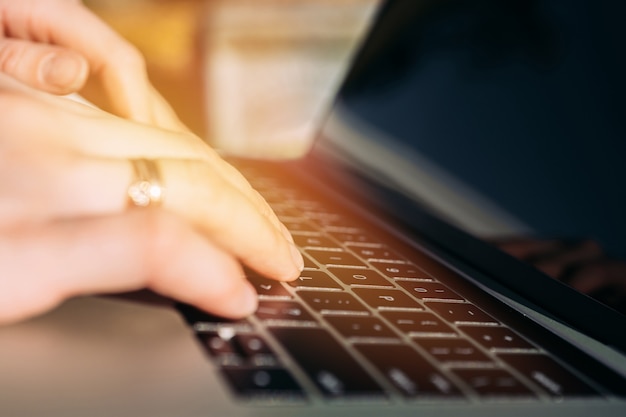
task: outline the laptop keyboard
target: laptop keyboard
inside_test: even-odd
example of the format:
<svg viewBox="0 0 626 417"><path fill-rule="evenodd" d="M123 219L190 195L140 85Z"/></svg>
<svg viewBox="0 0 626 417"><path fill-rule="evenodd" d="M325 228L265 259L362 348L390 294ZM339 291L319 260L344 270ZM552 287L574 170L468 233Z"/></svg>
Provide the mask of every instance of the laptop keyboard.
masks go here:
<svg viewBox="0 0 626 417"><path fill-rule="evenodd" d="M248 270L247 275L259 294L259 308L253 316L241 321L225 321L187 306L180 306L181 311L235 395L253 401L269 402L344 401L366 399L371 401L468 400L472 401L510 399L549 401L572 397L602 396L584 378L558 361L540 347L490 315L433 275L376 238L374 233L344 214L339 214L320 201L313 200L256 173L248 176L257 179L254 184L292 233L305 258L305 269L296 281L289 283L275 282Z"/></svg>

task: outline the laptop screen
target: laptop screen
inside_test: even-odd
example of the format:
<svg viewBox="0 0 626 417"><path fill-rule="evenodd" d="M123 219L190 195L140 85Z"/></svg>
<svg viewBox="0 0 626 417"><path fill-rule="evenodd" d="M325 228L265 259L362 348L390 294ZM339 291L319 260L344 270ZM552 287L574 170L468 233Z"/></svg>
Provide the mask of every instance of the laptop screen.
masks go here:
<svg viewBox="0 0 626 417"><path fill-rule="evenodd" d="M626 312L626 188L623 183L626 178L626 25L626 3L609 0L479 0L470 2L453 0L403 0L386 3L380 10L381 17L364 49L357 56L323 133L336 151L347 150L397 187L417 198L447 220L620 311Z"/></svg>

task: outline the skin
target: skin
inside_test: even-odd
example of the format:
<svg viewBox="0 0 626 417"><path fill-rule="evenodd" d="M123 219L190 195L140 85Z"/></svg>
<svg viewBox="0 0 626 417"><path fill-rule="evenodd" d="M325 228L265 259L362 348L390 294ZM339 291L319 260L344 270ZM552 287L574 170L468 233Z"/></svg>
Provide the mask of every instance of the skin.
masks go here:
<svg viewBox="0 0 626 417"><path fill-rule="evenodd" d="M76 0L0 0L0 120L0 323L9 323L45 312L70 297L87 294L119 292L147 288L218 315L239 319L256 309L256 294L243 275L242 264L276 280L295 280L302 268L302 259L287 231L258 193L251 188L247 181L199 138L188 131L149 82L141 55ZM156 159L166 191L162 207L145 209L129 207L125 191L135 178L129 158ZM72 101L59 95L77 92L99 104L99 109Z"/></svg>
<svg viewBox="0 0 626 417"><path fill-rule="evenodd" d="M168 105L150 83L146 72L144 59L134 46L128 43L77 0L0 0L0 6L2 31L3 35L0 39L0 69L5 73L37 89L59 95L80 91L83 96L103 109L125 118L175 130L185 129Z"/></svg>

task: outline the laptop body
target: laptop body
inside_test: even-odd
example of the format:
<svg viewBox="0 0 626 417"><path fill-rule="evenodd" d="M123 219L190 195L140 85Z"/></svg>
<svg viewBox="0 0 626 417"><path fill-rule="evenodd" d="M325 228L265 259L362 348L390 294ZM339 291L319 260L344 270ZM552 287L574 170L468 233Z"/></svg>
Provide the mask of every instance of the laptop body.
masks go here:
<svg viewBox="0 0 626 417"><path fill-rule="evenodd" d="M456 16L456 23L470 22L497 7L495 2L475 2L477 9L454 2L441 9L437 2L392 1L383 6L345 82L314 149L302 160L283 163L234 160L266 196L293 232L307 259L307 268L295 286L277 285L249 273L260 293L262 309L247 321L230 323L183 306L139 303L112 298L87 298L74 300L48 315L0 330L0 410L2 415L148 415L152 416L325 415L527 415L531 413L575 415L623 415L625 408L624 314L605 306L497 250L474 235L501 232L526 233L539 227L494 203L485 194L441 173L433 157L425 158L418 147L407 147L399 134L372 123L376 115L398 127L390 103L399 98L379 88L390 84L392 91L410 91L402 84L394 85L393 60L379 51L391 51L399 44L415 45L418 38L408 28L431 28L425 16L447 23L445 16ZM431 199L412 184L429 181L439 190L452 189L452 202ZM434 107L432 94L429 108L410 108L411 132L422 132L422 143L427 142L418 115ZM354 334L356 324L385 334ZM407 302L403 306L380 305L394 298ZM452 124L455 117L446 112L443 124ZM551 364L536 370L534 360ZM423 328L405 330L416 322ZM449 67L444 58L440 71ZM345 307L353 299L360 304Z"/></svg>

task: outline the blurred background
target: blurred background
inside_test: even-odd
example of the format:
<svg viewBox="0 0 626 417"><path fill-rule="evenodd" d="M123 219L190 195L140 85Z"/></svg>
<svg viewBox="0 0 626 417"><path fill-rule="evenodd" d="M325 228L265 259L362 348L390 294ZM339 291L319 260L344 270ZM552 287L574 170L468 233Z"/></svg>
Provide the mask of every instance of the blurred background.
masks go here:
<svg viewBox="0 0 626 417"><path fill-rule="evenodd" d="M142 51L146 58L151 79L188 126L212 145L229 153L272 158L296 157L305 152L351 56L379 0L86 0L85 4Z"/></svg>

